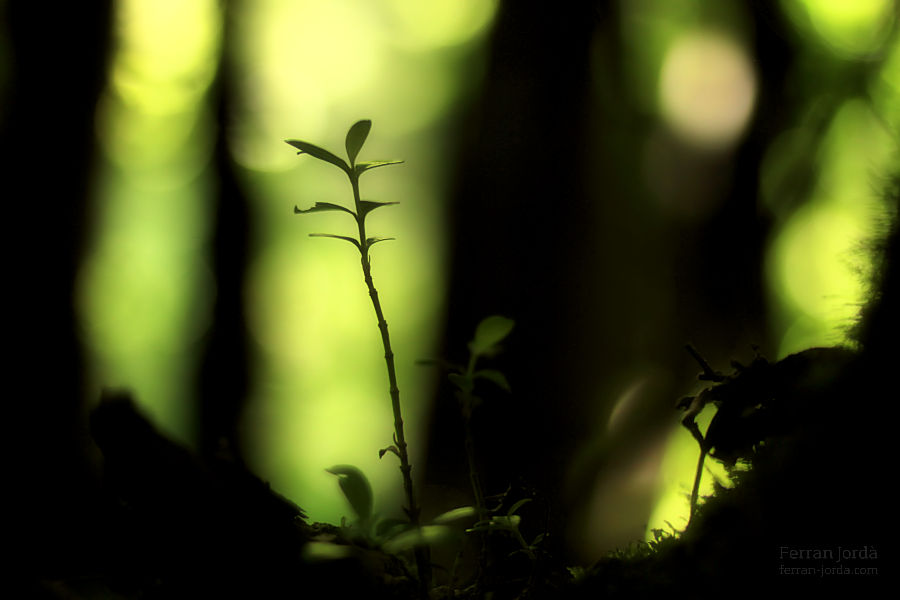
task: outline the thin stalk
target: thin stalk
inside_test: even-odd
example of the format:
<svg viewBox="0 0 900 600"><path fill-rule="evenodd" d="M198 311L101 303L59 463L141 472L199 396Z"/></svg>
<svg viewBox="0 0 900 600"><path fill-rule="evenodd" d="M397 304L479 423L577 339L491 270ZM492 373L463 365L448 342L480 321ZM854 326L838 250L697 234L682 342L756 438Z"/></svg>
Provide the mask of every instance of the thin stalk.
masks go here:
<svg viewBox="0 0 900 600"><path fill-rule="evenodd" d="M472 488L475 503L477 522L487 521L488 513L482 487L478 475L475 446L475 438L471 420L473 407L473 397L470 391L463 390L463 411L465 435L465 447L467 459L470 483ZM478 562L478 571L477 579L481 579L487 576L493 568L487 546L487 536L485 532L480 532L479 536L480 540ZM477 356L473 353L470 357L466 370L465 377L471 382L474 378L473 374Z"/></svg>
<svg viewBox="0 0 900 600"><path fill-rule="evenodd" d="M478 476L476 468L473 430L470 417L468 415L465 419L465 446L468 462L470 483L472 488L476 506L477 519L481 521L487 518L486 508L483 493Z"/></svg>
<svg viewBox="0 0 900 600"><path fill-rule="evenodd" d="M471 422L472 404L473 401L471 393L465 393L464 404L465 447L467 456L470 482L472 488L475 501L477 517L479 521L486 519L487 515L486 506L482 488L478 477L474 444L474 434ZM470 358L467 368L466 377L471 381L473 377L476 356L473 354Z"/></svg>
<svg viewBox="0 0 900 600"><path fill-rule="evenodd" d="M398 453L408 507L407 513L412 526L417 529L420 525L420 510L416 502L411 474L412 467L409 460L400 403L400 393L397 381L394 357L388 327L373 280L369 255L369 244L367 239L359 189L358 174L352 170L350 177L356 210L361 254L361 265L365 281L376 316L379 330L381 335L389 383L389 389L394 419L394 440ZM420 546L415 548L415 555L419 577L420 592L423 598L427 598L430 587L431 575L430 558L426 548Z"/></svg>
<svg viewBox="0 0 900 600"><path fill-rule="evenodd" d="M696 470L694 482L691 494L690 505L690 509L688 523L689 525L695 513L698 500L700 483L702 475L704 463L707 452L705 444L701 444L701 450Z"/></svg>

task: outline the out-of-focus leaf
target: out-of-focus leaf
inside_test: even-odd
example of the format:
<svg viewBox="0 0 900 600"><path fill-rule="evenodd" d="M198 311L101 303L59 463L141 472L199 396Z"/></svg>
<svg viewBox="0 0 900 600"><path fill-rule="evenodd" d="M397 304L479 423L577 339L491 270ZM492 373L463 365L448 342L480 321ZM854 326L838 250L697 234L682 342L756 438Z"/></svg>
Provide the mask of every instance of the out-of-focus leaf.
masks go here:
<svg viewBox="0 0 900 600"><path fill-rule="evenodd" d="M337 476L341 489L352 508L360 520L368 520L372 514L373 499L372 488L367 478L357 467L350 465L337 465L325 470Z"/></svg>
<svg viewBox="0 0 900 600"><path fill-rule="evenodd" d="M495 516L487 520L481 521L477 523L471 528L466 530L468 532L490 530L501 530L514 531L519 525L521 518L517 515L511 516Z"/></svg>
<svg viewBox="0 0 900 600"><path fill-rule="evenodd" d="M370 131L372 125L371 120L360 120L350 127L346 136L345 145L351 165L354 164L355 160L365 141Z"/></svg>
<svg viewBox="0 0 900 600"><path fill-rule="evenodd" d="M308 209L300 209L296 205L294 208L294 214L303 214L316 212L333 211L341 211L349 213L355 217L356 213L349 209L340 205L324 202L316 202L314 206Z"/></svg>
<svg viewBox="0 0 900 600"><path fill-rule="evenodd" d="M486 354L492 352L497 344L510 334L514 325L514 321L503 316L495 315L483 319L477 326L474 338L469 345L470 350L473 354L478 355Z"/></svg>
<svg viewBox="0 0 900 600"><path fill-rule="evenodd" d="M517 515L512 515L508 516L496 516L491 519L491 524L496 527L511 530L516 529L521 521L521 517Z"/></svg>
<svg viewBox="0 0 900 600"><path fill-rule="evenodd" d="M389 538L393 537L409 527L410 526L409 522L401 519L391 518L387 518L385 519L379 520L375 527L375 534L380 537L385 538Z"/></svg>
<svg viewBox="0 0 900 600"><path fill-rule="evenodd" d="M399 204L399 202L380 202L365 200L360 201L360 210L361 216L365 216L374 210L381 207Z"/></svg>
<svg viewBox="0 0 900 600"><path fill-rule="evenodd" d="M347 241L355 245L357 249L361 250L361 248L358 240L351 237L332 234L316 233L312 233L308 235L311 237L324 237L338 239Z"/></svg>
<svg viewBox="0 0 900 600"><path fill-rule="evenodd" d="M473 518L476 514L476 509L472 506L463 506L443 513L437 516L432 521L437 524L445 524L464 519Z"/></svg>
<svg viewBox="0 0 900 600"><path fill-rule="evenodd" d="M414 548L418 546L438 544L456 538L456 535L451 528L443 525L429 525L403 532L387 542L382 546L385 551L391 553L396 553Z"/></svg>
<svg viewBox="0 0 900 600"><path fill-rule="evenodd" d="M318 159L332 164L340 168L347 173L351 173L349 165L344 160L325 149L310 143L298 140L284 140L290 145L300 150L299 154L306 153Z"/></svg>
<svg viewBox="0 0 900 600"><path fill-rule="evenodd" d="M499 371L491 369L481 370L477 371L472 375L476 378L486 379L492 382L499 387L507 392L511 392L510 384L503 373Z"/></svg>
<svg viewBox="0 0 900 600"><path fill-rule="evenodd" d="M523 498L512 505L512 507L508 510L507 515L512 516L525 504L531 501L531 498Z"/></svg>
<svg viewBox="0 0 900 600"><path fill-rule="evenodd" d="M352 555L352 551L350 547L346 545L340 545L327 542L315 541L311 541L304 545L302 552L302 558L309 563L318 563L347 558Z"/></svg>
<svg viewBox="0 0 900 600"><path fill-rule="evenodd" d="M448 374L448 378L458 389L464 393L469 394L474 390L474 383L472 379L463 374L451 373Z"/></svg>
<svg viewBox="0 0 900 600"><path fill-rule="evenodd" d="M379 161L372 161L357 163L355 166L355 171L358 176L367 171L376 168L403 163L403 160L383 160Z"/></svg>

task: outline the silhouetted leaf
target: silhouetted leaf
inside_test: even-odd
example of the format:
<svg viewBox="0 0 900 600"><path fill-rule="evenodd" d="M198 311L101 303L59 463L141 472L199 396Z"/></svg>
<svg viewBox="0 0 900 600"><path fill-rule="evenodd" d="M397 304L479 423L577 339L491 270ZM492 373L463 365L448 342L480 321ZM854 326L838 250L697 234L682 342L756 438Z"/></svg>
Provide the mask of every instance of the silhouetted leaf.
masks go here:
<svg viewBox="0 0 900 600"><path fill-rule="evenodd" d="M401 519L391 518L387 518L385 519L379 520L375 527L375 534L380 537L385 538L391 538L410 527L409 522Z"/></svg>
<svg viewBox="0 0 900 600"><path fill-rule="evenodd" d="M486 369L477 371L473 374L475 378L480 378L489 380L502 389L508 392L511 392L511 388L504 374L499 371L491 369Z"/></svg>
<svg viewBox="0 0 900 600"><path fill-rule="evenodd" d="M383 449L379 450L379 456L380 460L386 453L391 452L399 457L400 455L398 448L394 444Z"/></svg>
<svg viewBox="0 0 900 600"><path fill-rule="evenodd" d="M349 174L351 172L349 166L344 160L325 149L310 143L297 140L284 140L290 145L300 150L299 154L306 153L320 160L333 164Z"/></svg>
<svg viewBox="0 0 900 600"><path fill-rule="evenodd" d="M296 205L294 208L294 214L303 214L316 212L333 211L341 211L349 213L355 217L356 213L345 207L335 204L324 202L316 202L314 206L308 209L300 209Z"/></svg>
<svg viewBox="0 0 900 600"><path fill-rule="evenodd" d="M360 520L365 520L371 517L372 513L373 500L372 489L368 480L359 469L351 465L337 465L325 470L328 472L338 476L339 484L343 493Z"/></svg>
<svg viewBox="0 0 900 600"><path fill-rule="evenodd" d="M349 545L340 545L328 542L316 541L310 541L303 546L302 555L304 561L311 563L318 563L344 559L352 555L352 551Z"/></svg>
<svg viewBox="0 0 900 600"><path fill-rule="evenodd" d="M394 240L396 239L392 237L369 237L366 241L367 246L371 247L373 245L380 242Z"/></svg>
<svg viewBox="0 0 900 600"><path fill-rule="evenodd" d="M349 130L346 137L345 144L350 163L353 164L369 133L372 124L370 120L360 120L353 125Z"/></svg>
<svg viewBox="0 0 900 600"><path fill-rule="evenodd" d="M469 345L470 350L473 354L478 355L486 354L492 352L497 344L505 338L512 331L514 324L513 320L497 315L484 318L477 326L474 338Z"/></svg>
<svg viewBox="0 0 900 600"><path fill-rule="evenodd" d="M347 241L353 244L361 251L361 248L358 240L351 237L331 234L317 233L311 233L309 237L322 237L333 238Z"/></svg>
<svg viewBox="0 0 900 600"><path fill-rule="evenodd" d="M360 201L360 212L363 217L374 210L381 207L386 206L399 204L399 202L380 202L365 200Z"/></svg>
<svg viewBox="0 0 900 600"><path fill-rule="evenodd" d="M358 176L367 171L375 168L403 163L403 160L383 160L379 161L373 161L357 163L355 166L355 171Z"/></svg>
<svg viewBox="0 0 900 600"><path fill-rule="evenodd" d="M472 379L463 374L451 373L448 375L448 379L461 391L469 395L474 389L474 383Z"/></svg>

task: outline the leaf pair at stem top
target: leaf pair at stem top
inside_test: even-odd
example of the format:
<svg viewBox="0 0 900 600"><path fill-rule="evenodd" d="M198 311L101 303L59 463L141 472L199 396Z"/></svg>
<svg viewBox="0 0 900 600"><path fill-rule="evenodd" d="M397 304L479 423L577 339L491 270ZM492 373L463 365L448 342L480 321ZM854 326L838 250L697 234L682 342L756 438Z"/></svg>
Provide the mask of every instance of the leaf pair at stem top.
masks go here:
<svg viewBox="0 0 900 600"><path fill-rule="evenodd" d="M345 144L349 162L327 150L309 142L297 140L285 140L288 144L298 149L298 154L306 154L340 168L350 179L354 195L354 209L327 202L316 202L313 207L303 210L295 206L294 210L295 214L330 211L342 211L352 215L357 222L360 233L359 239L338 235L313 233L311 237L328 237L345 240L355 245L363 255L367 257L367 251L373 244L394 238L366 237L364 226L366 216L372 211L383 206L398 204L397 202L379 202L360 199L358 182L359 176L366 171L379 167L402 163L402 160L387 160L363 162L356 163L356 160L368 136L372 124L370 120L360 120L351 127L346 135Z"/></svg>
<svg viewBox="0 0 900 600"><path fill-rule="evenodd" d="M299 150L298 154L306 153L318 159L332 164L342 169L349 176L355 174L357 177L365 171L378 167L402 163L402 160L387 160L356 163L356 159L369 134L372 125L371 120L360 120L349 129L345 141L345 146L349 159L349 163L343 159L323 148L305 141L295 140L286 140L286 142Z"/></svg>

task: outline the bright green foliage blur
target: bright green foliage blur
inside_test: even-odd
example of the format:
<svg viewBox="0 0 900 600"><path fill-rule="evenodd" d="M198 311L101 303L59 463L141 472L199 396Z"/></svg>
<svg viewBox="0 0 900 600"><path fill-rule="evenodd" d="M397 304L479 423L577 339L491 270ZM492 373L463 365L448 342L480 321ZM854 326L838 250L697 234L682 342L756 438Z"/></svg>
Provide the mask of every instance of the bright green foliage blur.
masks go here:
<svg viewBox="0 0 900 600"><path fill-rule="evenodd" d="M338 522L344 509L326 467L344 462L361 466L369 476L382 506L400 506L396 464L378 460L377 450L391 443L392 421L378 331L351 248L307 238L312 229L339 232L352 225L336 215L321 215L314 223L293 217L293 205L305 208L319 201L342 202L350 191L340 174L299 159L282 141L297 136L328 147L340 147L348 125L364 117L377 123L361 159L402 157L408 160L394 172L367 174L367 199L402 202L394 212L369 216L371 233L398 239L373 251L373 265L393 338L414 465L426 450L421 423L432 373L414 366L415 359L431 355L443 314L445 160L451 151L454 111L480 84L481 48L497 7L494 0L352 0L330 1L263 0L242 3L234 16L239 90L227 140L241 168L256 224L246 295L248 319L256 350L251 395L243 424L252 466L286 496L300 499L313 519ZM97 191L96 236L82 270L78 303L92 366L90 396L102 385L129 385L162 428L191 444L193 405L190 394L215 291L207 263L213 186L208 168L214 136L207 93L218 63L223 14L214 0L118 1L110 84L98 113L99 135L105 161Z"/></svg>
<svg viewBox="0 0 900 600"><path fill-rule="evenodd" d="M771 319L774 337L781 340L775 360L810 347L849 343L848 333L868 293L867 279L871 262L867 251L887 213L877 186L891 161L897 159L897 136L900 120L900 43L887 37L896 17L892 0L868 0L861 2L832 2L828 0L785 0L782 4L812 60L829 63L835 73L882 52L889 57L869 81L867 96L847 97L831 108L832 98L810 97L807 121L784 133L768 148L760 178L760 209L774 216L777 226L769 245L765 269L769 286ZM687 520L689 495L697 449L692 437L678 427L673 433L660 467L659 502L647 526L647 540L653 539L653 528L683 527ZM647 65L660 65L659 88L662 100L660 112L664 119L679 118L678 111L665 105L666 68L678 45L664 42L696 27L689 18L699 13L700 2L681 2L649 11L632 20L633 36L655 30L655 40L643 45L634 37L635 56ZM719 61L697 60L699 89L718 91L731 106L735 95L753 91L745 79L726 72L721 51ZM699 118L697 131L690 130L690 113L670 124L682 135L693 136L694 143L711 145L729 131L740 132L723 118L721 131L706 131L716 120ZM810 197L802 198L798 209L791 184L810 160L815 177ZM733 28L733 21L719 14L716 35ZM706 461L716 478L727 483L725 471L714 461ZM703 70L720 63L725 83ZM637 81L652 90L653 82L646 71L635 75ZM705 477L700 496L712 492L712 477ZM688 63L676 79L683 84L692 74ZM701 110L708 115L717 105L708 99ZM823 137L815 134L824 113L826 120ZM738 27L731 43L739 44L742 35Z"/></svg>
<svg viewBox="0 0 900 600"><path fill-rule="evenodd" d="M206 171L213 142L211 120L206 94L216 68L220 34L219 14L215 0L144 2L140 0L121 0L117 5L113 31L118 49L112 59L109 84L98 108L97 125L103 163L96 191L95 231L80 275L78 304L91 364L89 397L97 399L100 386L128 386L134 390L150 415L180 440L190 443L193 429L192 378L202 347L197 343L207 327L214 288L207 262L211 182Z"/></svg>
<svg viewBox="0 0 900 600"><path fill-rule="evenodd" d="M400 202L399 206L369 216L370 234L398 238L373 250L373 269L391 330L413 465L420 465L427 445L422 428L433 371L414 366L415 359L431 356L444 315L445 201L459 107L477 94L483 71L485 43L497 10L498 0L247 0L234 15L238 96L226 135L250 199L254 230L245 299L254 347L252 389L243 425L253 467L280 492L301 502L313 520L337 522L347 512L328 466L356 464L372 482L375 506L400 506L400 482L394 461L376 454L391 442L392 419L379 336L352 247L306 236L318 230L353 236L353 221L336 212L295 219L292 208L345 202L351 190L341 172L315 161L301 160L282 140L295 137L329 148L341 148L347 127L363 118L375 124L359 160L401 158L404 164L367 175L365 199ZM193 378L216 291L208 266L214 183L208 169L215 134L208 93L219 59L223 15L215 0L118 0L110 82L96 116L104 166L97 183L93 243L81 271L77 301L91 364L89 396L97 398L100 385L129 385L162 428L190 444ZM900 45L889 36L896 10L893 0L784 0L781 4L811 61L841 70L886 53L880 72L870 74L865 96L839 98L834 106L811 99L807 117L769 146L760 176L759 210L776 221L765 263L774 337L781 341L777 358L809 346L841 343L865 295L866 256L861 248L885 211L872 183L895 151L900 122ZM646 0L620 2L624 65L640 112L686 144L708 153L728 153L739 144L750 123L763 79L754 70L750 26L739 2ZM675 426L648 484L660 498L647 530L685 523L697 443L680 427ZM807 202L790 198L795 166L813 158L815 179ZM705 209L685 204L671 207L677 217ZM648 160L647 187L654 187L653 163Z"/></svg>
<svg viewBox="0 0 900 600"><path fill-rule="evenodd" d="M313 219L298 219L291 214L294 204L305 210L318 201L345 205L352 195L344 174L326 164L301 158L281 140L295 137L332 150L342 148L346 129L362 118L375 123L358 160L405 159L405 164L365 175L364 199L401 203L396 208L372 213L366 222L369 235L397 238L372 250L373 272L391 332L414 476L427 448L422 427L433 373L415 366L415 359L432 355L443 316L444 274L444 196L448 174L444 167L453 140L447 134L456 108L479 83L480 49L494 13L495 2L446 0L424 4L408 0L323 2L270 0L245 4L246 13L237 18L247 109L239 115L231 143L259 200L251 207L262 227L250 270L247 291L250 326L260 351L255 384L246 420L247 432L258 432L254 465L285 494L301 498L312 518L338 522L346 509L336 500L334 480L323 469L334 464L355 464L370 477L378 506L400 507L400 480L394 460L379 460L377 450L390 444L393 422L379 334L354 250L350 245L306 237L315 231L355 236L354 222L342 213L320 213Z"/></svg>

